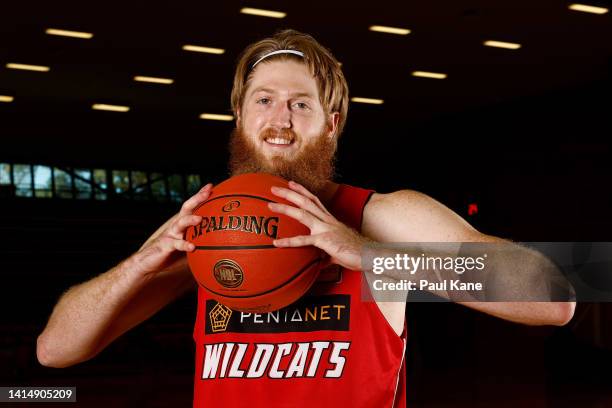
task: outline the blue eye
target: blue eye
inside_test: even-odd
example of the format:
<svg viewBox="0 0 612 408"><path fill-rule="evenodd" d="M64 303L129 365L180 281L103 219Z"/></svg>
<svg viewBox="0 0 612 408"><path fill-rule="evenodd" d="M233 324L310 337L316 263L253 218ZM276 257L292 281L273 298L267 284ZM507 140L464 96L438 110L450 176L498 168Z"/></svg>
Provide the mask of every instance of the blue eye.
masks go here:
<svg viewBox="0 0 612 408"><path fill-rule="evenodd" d="M256 103L261 104L265 104L269 103L270 99L265 97L261 98L256 101Z"/></svg>

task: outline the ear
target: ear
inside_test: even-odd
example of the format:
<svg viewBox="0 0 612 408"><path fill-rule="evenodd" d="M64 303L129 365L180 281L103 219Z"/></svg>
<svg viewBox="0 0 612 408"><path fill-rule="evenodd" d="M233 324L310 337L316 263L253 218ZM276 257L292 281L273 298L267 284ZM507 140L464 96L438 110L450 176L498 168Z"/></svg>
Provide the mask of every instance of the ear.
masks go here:
<svg viewBox="0 0 612 408"><path fill-rule="evenodd" d="M336 137L337 129L340 117L340 113L338 112L333 112L328 115L328 126L329 132L328 136L331 140L332 139Z"/></svg>
<svg viewBox="0 0 612 408"><path fill-rule="evenodd" d="M236 109L236 127L239 128L241 123L241 111L239 107L237 108Z"/></svg>

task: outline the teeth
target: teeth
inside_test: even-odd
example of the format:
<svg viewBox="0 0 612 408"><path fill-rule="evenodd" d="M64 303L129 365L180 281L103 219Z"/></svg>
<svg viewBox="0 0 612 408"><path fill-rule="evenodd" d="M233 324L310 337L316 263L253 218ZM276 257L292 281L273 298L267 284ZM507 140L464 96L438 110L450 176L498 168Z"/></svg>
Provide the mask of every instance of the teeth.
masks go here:
<svg viewBox="0 0 612 408"><path fill-rule="evenodd" d="M267 137L266 142L273 144L278 144L287 145L291 143L291 141L286 139L280 138L268 138Z"/></svg>

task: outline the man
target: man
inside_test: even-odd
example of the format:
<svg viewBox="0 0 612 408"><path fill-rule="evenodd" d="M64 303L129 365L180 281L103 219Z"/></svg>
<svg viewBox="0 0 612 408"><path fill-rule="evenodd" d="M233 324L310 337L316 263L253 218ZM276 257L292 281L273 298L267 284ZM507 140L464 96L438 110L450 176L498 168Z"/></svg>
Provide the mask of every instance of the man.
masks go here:
<svg viewBox="0 0 612 408"><path fill-rule="evenodd" d="M405 302L362 302L362 247L368 242L503 242L498 238L480 233L446 207L421 193L407 190L386 194L333 183L333 156L347 116L348 88L340 67L333 55L309 36L288 29L248 47L241 56L235 73L232 102L237 124L230 141L231 173L268 172L290 179L289 189L275 188L271 192L292 202L295 206L270 203L270 209L299 220L310 229L310 235L276 240L274 244L280 247L314 245L329 254L329 262L342 268L326 270L305 297L283 311L261 315L233 312L209 298L203 290L198 291L198 313L194 330L196 361L194 406L281 406L358 407L405 406L404 359L406 333L404 320ZM119 336L155 313L168 303L196 286L183 254L196 248L183 239L186 229L201 222L201 218L192 214L194 208L207 199L213 187L209 184L184 203L180 211L157 230L137 252L106 273L70 289L58 302L43 333L38 337L37 358L45 366L66 367L92 358ZM574 303L500 302L462 302L467 306L517 323L565 325L573 315ZM534 260L525 249L525 259Z"/></svg>

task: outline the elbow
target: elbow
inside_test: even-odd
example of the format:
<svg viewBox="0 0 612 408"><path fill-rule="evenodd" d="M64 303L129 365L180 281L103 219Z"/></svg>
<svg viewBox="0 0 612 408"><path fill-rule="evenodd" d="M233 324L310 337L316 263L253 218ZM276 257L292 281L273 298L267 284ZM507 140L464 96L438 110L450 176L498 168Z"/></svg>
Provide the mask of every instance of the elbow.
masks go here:
<svg viewBox="0 0 612 408"><path fill-rule="evenodd" d="M36 352L37 359L39 363L43 366L48 367L56 367L47 346L42 335L39 335L37 339Z"/></svg>
<svg viewBox="0 0 612 408"><path fill-rule="evenodd" d="M43 366L53 368L61 368L66 367L55 358L49 348L48 344L45 340L45 338L42 334L37 338L36 353L38 362Z"/></svg>
<svg viewBox="0 0 612 408"><path fill-rule="evenodd" d="M77 361L71 361L62 357L53 351L52 347L50 347L48 342L42 333L37 339L36 352L37 359L39 363L43 366L51 368L63 368L68 367L79 362Z"/></svg>
<svg viewBox="0 0 612 408"><path fill-rule="evenodd" d="M569 323L572 319L574 315L576 304L576 302L556 302L552 304L554 309L552 314L553 316L551 324L558 326L564 326Z"/></svg>

